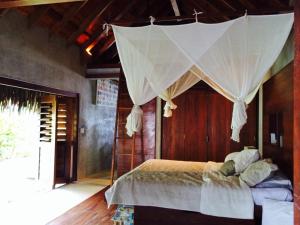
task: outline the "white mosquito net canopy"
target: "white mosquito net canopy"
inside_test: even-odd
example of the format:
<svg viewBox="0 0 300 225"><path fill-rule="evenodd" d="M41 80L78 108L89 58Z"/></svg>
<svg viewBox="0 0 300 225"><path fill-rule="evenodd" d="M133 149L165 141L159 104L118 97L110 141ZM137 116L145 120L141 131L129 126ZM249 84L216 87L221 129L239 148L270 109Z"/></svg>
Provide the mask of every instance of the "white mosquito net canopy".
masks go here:
<svg viewBox="0 0 300 225"><path fill-rule="evenodd" d="M141 128L143 111L139 107L159 95L166 103L165 110L165 116L171 116L172 110L177 107L171 100L179 95L201 80L205 82L218 92L233 102L233 109L231 126L232 130L231 138L235 141L239 141L240 130L247 121L246 106L254 97L261 83L264 76L275 61L284 45L292 27L294 18L293 13L285 14L257 16L245 16L226 22L214 24L207 24L196 22L191 24L167 26L153 25L138 27L128 27L112 26L122 67L125 74L128 90L134 106L128 117L126 126L128 135L132 136L134 132L138 132Z"/></svg>

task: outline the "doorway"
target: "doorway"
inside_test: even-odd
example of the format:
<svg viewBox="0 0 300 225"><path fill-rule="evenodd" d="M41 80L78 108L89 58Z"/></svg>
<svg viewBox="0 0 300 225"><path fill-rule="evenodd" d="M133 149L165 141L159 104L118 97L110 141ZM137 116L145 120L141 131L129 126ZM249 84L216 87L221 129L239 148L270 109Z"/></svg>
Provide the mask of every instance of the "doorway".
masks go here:
<svg viewBox="0 0 300 225"><path fill-rule="evenodd" d="M51 88L51 93L41 86L36 85L35 89L30 88L30 90L23 86L24 82L18 82L21 84L17 86L0 85L0 178L2 184L0 188L0 198L2 203L16 201L35 193L46 191L71 182L77 179L77 153L78 143L77 136L78 114L78 107L79 95L71 93L68 97L65 92L60 92L56 93Z"/></svg>
<svg viewBox="0 0 300 225"><path fill-rule="evenodd" d="M41 191L43 187L38 181L38 166L39 132L39 116L38 112L28 107L20 109L11 102L9 102L4 107L3 103L0 112L0 177L1 181L0 194L0 198L2 202L10 202L22 198L26 193L26 195Z"/></svg>

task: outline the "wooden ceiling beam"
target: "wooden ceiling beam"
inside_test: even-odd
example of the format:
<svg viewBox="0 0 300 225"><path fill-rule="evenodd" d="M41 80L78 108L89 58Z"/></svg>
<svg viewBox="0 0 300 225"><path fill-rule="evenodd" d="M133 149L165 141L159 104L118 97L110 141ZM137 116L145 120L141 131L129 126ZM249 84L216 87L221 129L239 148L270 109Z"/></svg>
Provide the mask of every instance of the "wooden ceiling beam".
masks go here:
<svg viewBox="0 0 300 225"><path fill-rule="evenodd" d="M89 25L95 21L104 14L107 9L116 1L114 0L109 0L104 6L104 7L99 6L82 22L78 30L72 34L71 35L68 39L68 45L72 44L80 34L81 34L87 29Z"/></svg>
<svg viewBox="0 0 300 225"><path fill-rule="evenodd" d="M285 7L289 5L284 3L280 0L272 0L272 2L268 2L269 4L270 5L274 7Z"/></svg>
<svg viewBox="0 0 300 225"><path fill-rule="evenodd" d="M3 8L14 8L27 6L42 5L49 4L66 3L72 2L87 1L85 0L12 0L10 1L1 1L0 4L0 9Z"/></svg>
<svg viewBox="0 0 300 225"><path fill-rule="evenodd" d="M285 8L271 9L262 9L248 10L248 15L257 15L266 14L293 12L293 7L283 7ZM176 21L181 20L188 20L192 21L196 17L192 16L171 16L167 17L157 17L156 20L157 22L162 21L160 22L174 20L174 23L179 23ZM101 57L101 55L111 47L115 42L115 40L113 36L108 38L107 43L106 43L98 49L97 49L93 52L97 52L97 54L93 55L96 58ZM118 21L112 21L112 24L116 24L121 25L130 26L130 24L145 24L149 23L149 18L146 18L142 19L137 19L133 21L120 20ZM244 15L245 11L241 10L239 11L235 11L229 10L231 11L226 11L222 12L228 17L238 17ZM205 19L211 16L212 15L216 15L217 17L217 14L205 13L198 16L199 20Z"/></svg>
<svg viewBox="0 0 300 225"><path fill-rule="evenodd" d="M234 1L225 0L221 0L221 2L229 8L233 10L234 11L236 11L240 8L235 4L232 2Z"/></svg>
<svg viewBox="0 0 300 225"><path fill-rule="evenodd" d="M196 4L194 0L191 0L186 3L188 4L183 4L183 6L186 10L186 14L188 15L192 15L194 12L194 10L197 10L199 12L203 12L206 10L200 6ZM205 18L201 18L201 15L198 15L198 21L207 23L216 22L217 22L217 20L211 16L206 16Z"/></svg>
<svg viewBox="0 0 300 225"><path fill-rule="evenodd" d="M117 57L118 56L118 52L116 47L115 50L112 55L111 59L113 59Z"/></svg>
<svg viewBox="0 0 300 225"><path fill-rule="evenodd" d="M102 45L98 51L98 49L96 50L97 54L96 53L95 57L101 57L105 52L106 51L115 43L115 39L112 33L111 37L109 37L105 44L103 46ZM155 11L151 12L151 16L152 14L155 18L155 16L160 14L163 11L165 11L165 7L168 3L169 4L166 0L165 3L160 5L160 7L155 8ZM139 15L143 14L147 9L147 7L145 8L139 12ZM133 24L134 22L130 22L125 25L129 26ZM148 17L148 22L149 24L150 20Z"/></svg>
<svg viewBox="0 0 300 225"><path fill-rule="evenodd" d="M205 14L209 15L207 16L211 21L216 22L218 21L214 18L214 15L213 17L208 9L207 11L207 8L201 4L199 4L199 2L195 0L190 0L190 2L194 5L196 10L199 11L199 10ZM199 17L200 16L202 15L198 15L198 19Z"/></svg>
<svg viewBox="0 0 300 225"><path fill-rule="evenodd" d="M209 0L206 0L204 1L206 5L205 6L204 4L205 8L209 8L209 11L216 14L219 14L221 18L226 19L224 20L228 20L230 19L227 15L223 14L223 12L219 9Z"/></svg>
<svg viewBox="0 0 300 225"><path fill-rule="evenodd" d="M180 16L181 15L177 2L177 0L170 0L172 6L175 16Z"/></svg>
<svg viewBox="0 0 300 225"><path fill-rule="evenodd" d="M248 0L239 0L245 7L247 10L251 10L256 9L256 7L254 3L252 1Z"/></svg>
<svg viewBox="0 0 300 225"><path fill-rule="evenodd" d="M67 24L69 20L75 16L86 4L89 1L85 1L79 4L74 5L68 10L67 11L63 16L61 20L54 25L51 29L49 36L51 36L55 33L57 33Z"/></svg>
<svg viewBox="0 0 300 225"><path fill-rule="evenodd" d="M100 63L102 64L97 63L95 64L89 64L87 65L87 69L92 69L103 68L101 69L106 68L121 68L121 64L114 64Z"/></svg>
<svg viewBox="0 0 300 225"><path fill-rule="evenodd" d="M86 74L85 78L88 79L107 79L118 78L120 77L120 73L114 73L108 74L110 73L106 74L101 73L97 74Z"/></svg>
<svg viewBox="0 0 300 225"><path fill-rule="evenodd" d="M88 64L86 70L86 78L94 79L99 78L118 78L121 72L121 64Z"/></svg>
<svg viewBox="0 0 300 225"><path fill-rule="evenodd" d="M116 43L114 43L111 47L106 50L101 56L101 62L112 63L114 62L112 61L114 56L115 56L115 54L117 51Z"/></svg>
<svg viewBox="0 0 300 225"><path fill-rule="evenodd" d="M100 49L98 53L100 55L101 55L111 47L115 42L115 40L114 35L111 35L107 41L105 43Z"/></svg>
<svg viewBox="0 0 300 225"><path fill-rule="evenodd" d="M98 41L106 36L106 33L103 29L102 31L102 27L100 28L98 28L92 35L89 40L84 43L81 48L84 50L88 48L88 47L92 45L95 46L95 45ZM130 11L131 8L136 4L138 0L132 0L114 19L114 21L118 21L119 20Z"/></svg>
<svg viewBox="0 0 300 225"><path fill-rule="evenodd" d="M269 9L263 9L247 10L248 15L264 15L282 13L286 13L293 12L295 8L291 7L283 7L285 8ZM192 20L196 18L193 16L177 16L179 17L173 16L168 16L166 17L157 17L154 23L160 23L169 22L173 21L175 25L176 24L178 23L178 20ZM128 25L133 23L138 24L149 24L149 18L137 18L133 20L135 21L130 20L126 20L112 21L111 24L128 26ZM228 17L239 17L245 14L245 11L241 10L237 11L226 11L222 12ZM208 13L204 13L199 15L198 14L198 19L202 19L209 18L214 15L217 19L218 14ZM227 20L222 20L225 21Z"/></svg>
<svg viewBox="0 0 300 225"><path fill-rule="evenodd" d="M164 8L166 7L160 7L162 8L158 9L156 13L157 17L160 17L158 16L163 14L162 13L167 16L171 16L173 14L173 10L170 6L169 9Z"/></svg>

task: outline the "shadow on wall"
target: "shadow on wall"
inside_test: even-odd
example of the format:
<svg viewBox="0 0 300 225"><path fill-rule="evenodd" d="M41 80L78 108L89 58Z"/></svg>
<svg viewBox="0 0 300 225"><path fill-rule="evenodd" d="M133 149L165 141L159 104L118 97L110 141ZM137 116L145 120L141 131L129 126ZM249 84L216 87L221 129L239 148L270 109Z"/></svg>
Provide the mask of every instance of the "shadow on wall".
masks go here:
<svg viewBox="0 0 300 225"><path fill-rule="evenodd" d="M80 118L80 124L86 128L86 133L80 136L85 136L83 140L86 147L82 151L80 155L84 156L86 155L87 157L83 159L79 159L85 161L85 168L81 168L85 171L83 176L90 176L101 172L101 171L110 169L112 148L114 135L115 119L116 108L114 107L103 105L96 105L96 81L92 79L89 83L91 92L90 92L87 100L92 104L92 109L87 110L83 108L84 112L86 110L86 118Z"/></svg>
<svg viewBox="0 0 300 225"><path fill-rule="evenodd" d="M112 143L106 143L100 148L99 153L100 151L100 170L107 170L111 168L112 151Z"/></svg>
<svg viewBox="0 0 300 225"><path fill-rule="evenodd" d="M110 169L111 159L111 155L113 142L114 124L114 115L115 111L114 109L110 109L103 107L102 111L104 112L100 114L92 127L88 128L87 137L89 141L89 145L90 149L88 149L90 152L88 161L87 166L87 175L90 175L101 172L99 171L104 170Z"/></svg>

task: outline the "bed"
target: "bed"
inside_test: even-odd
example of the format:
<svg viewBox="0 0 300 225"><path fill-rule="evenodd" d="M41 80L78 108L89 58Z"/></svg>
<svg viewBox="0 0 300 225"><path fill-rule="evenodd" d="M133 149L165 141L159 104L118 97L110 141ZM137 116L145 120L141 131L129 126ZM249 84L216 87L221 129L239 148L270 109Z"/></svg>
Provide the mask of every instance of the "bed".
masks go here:
<svg viewBox="0 0 300 225"><path fill-rule="evenodd" d="M226 177L218 172L223 163L209 162L190 162L167 160L148 160L135 169L119 178L109 190L105 193L108 205L119 204L134 205L134 220L136 225L158 224L171 224L175 225L188 224L198 224L201 220L201 225L220 224L220 225L231 224L242 224L251 225L260 224L261 218L261 207L255 204L253 199L261 199L262 195L258 188L251 188L237 176L232 176Z"/></svg>

